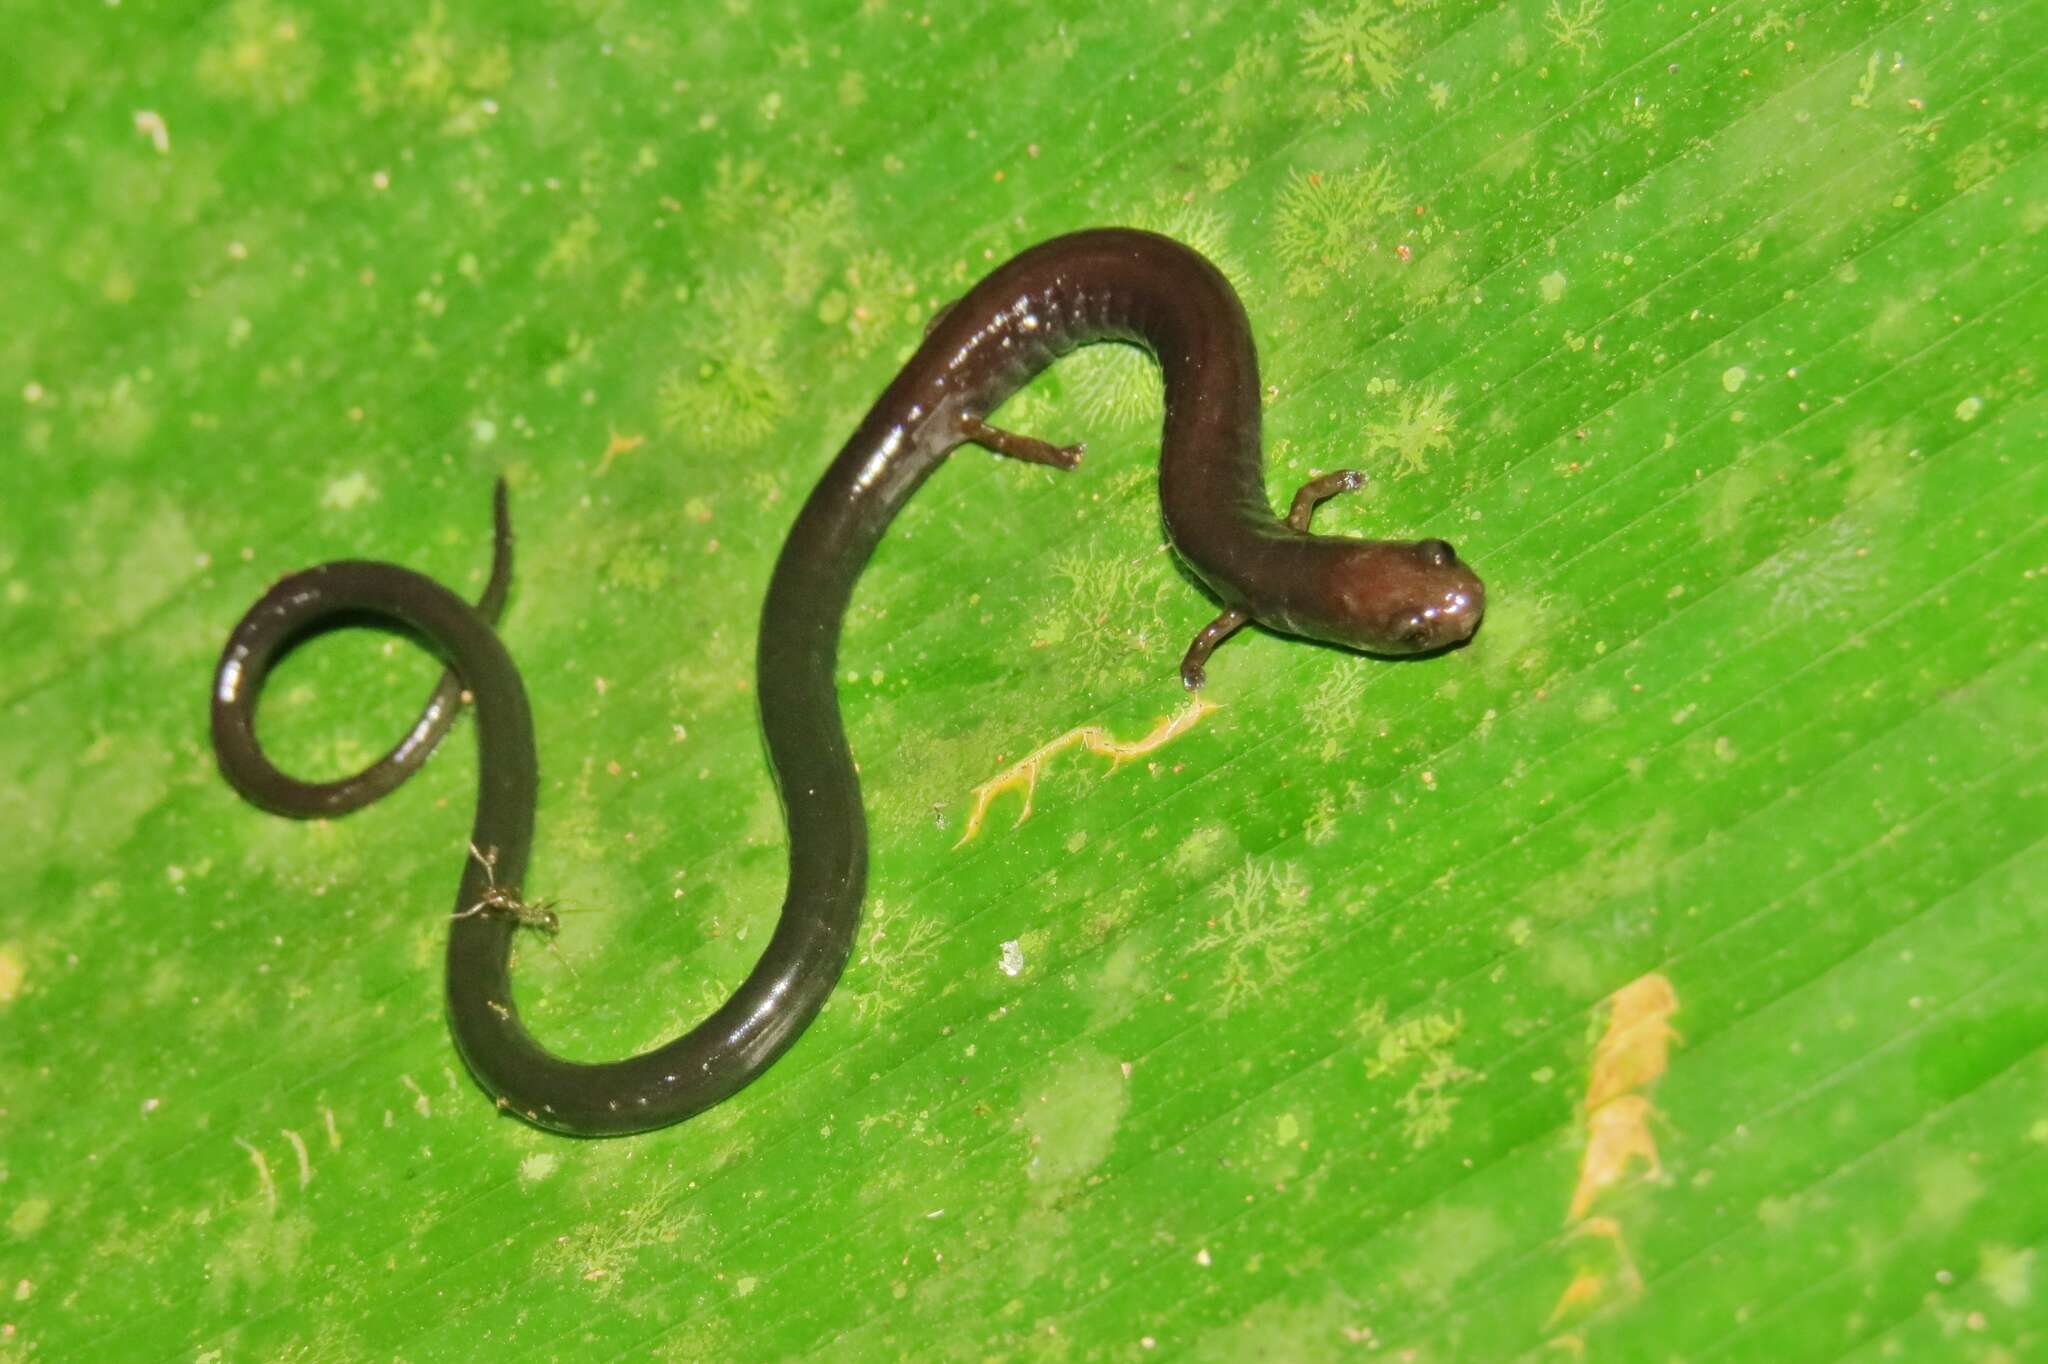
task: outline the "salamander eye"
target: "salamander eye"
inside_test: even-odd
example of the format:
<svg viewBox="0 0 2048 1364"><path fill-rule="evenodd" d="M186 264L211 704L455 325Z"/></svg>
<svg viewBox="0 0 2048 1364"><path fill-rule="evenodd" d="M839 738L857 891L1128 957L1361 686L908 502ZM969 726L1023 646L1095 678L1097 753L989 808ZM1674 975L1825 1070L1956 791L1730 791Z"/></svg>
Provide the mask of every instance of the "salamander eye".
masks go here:
<svg viewBox="0 0 2048 1364"><path fill-rule="evenodd" d="M1418 549L1432 567L1447 567L1457 563L1455 551L1452 545L1442 539L1429 539L1418 542Z"/></svg>

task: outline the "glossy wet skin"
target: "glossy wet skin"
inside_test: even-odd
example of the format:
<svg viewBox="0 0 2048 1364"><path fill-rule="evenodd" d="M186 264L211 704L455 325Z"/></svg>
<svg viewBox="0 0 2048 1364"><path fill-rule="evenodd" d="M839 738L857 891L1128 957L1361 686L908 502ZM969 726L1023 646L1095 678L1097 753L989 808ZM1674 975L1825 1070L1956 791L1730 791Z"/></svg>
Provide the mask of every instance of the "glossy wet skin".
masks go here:
<svg viewBox="0 0 2048 1364"><path fill-rule="evenodd" d="M1337 608L1331 619L1314 623L1298 632L1374 654L1407 655L1432 652L1467 641L1477 627L1484 610L1484 586L1474 573L1457 558L1452 545L1440 539L1411 542L1358 542L1332 565L1326 591Z"/></svg>
<svg viewBox="0 0 2048 1364"><path fill-rule="evenodd" d="M538 779L529 709L517 671L491 626L510 571L511 536L500 486L493 585L475 608L430 580L393 565L345 560L282 579L236 625L214 674L212 732L222 772L251 801L278 814L313 817L346 813L386 794L419 766L451 722L458 697L473 699L479 726L479 800L451 919L446 981L451 1032L470 1071L501 1108L556 1132L596 1136L642 1131L682 1120L720 1101L759 1076L811 1022L837 982L854 944L865 886L867 839L857 776L840 719L835 681L838 638L853 588L881 536L916 489L963 442L1017 458L1072 469L1082 452L988 426L985 417L1061 354L1096 340L1134 341L1158 359L1166 398L1160 474L1161 515L1175 550L1224 605L1180 663L1184 684L1199 687L1210 651L1247 622L1380 654L1430 652L1469 638L1485 608L1481 583L1441 541L1387 542L1310 533L1315 505L1363 482L1348 470L1310 480L1285 516L1275 516L1266 498L1260 441L1260 387L1251 333L1235 293L1206 259L1155 234L1108 228L1055 239L1013 257L946 310L843 448L797 515L766 590L757 655L757 691L765 739L789 826L789 880L780 917L758 963L725 1004L677 1039L631 1059L590 1065L549 1053L525 1030L512 992L509 957L518 931L547 931L553 915L523 898ZM272 663L305 635L369 615L424 639L451 669L405 742L358 775L332 784L299 783L268 763L253 732L256 701Z"/></svg>

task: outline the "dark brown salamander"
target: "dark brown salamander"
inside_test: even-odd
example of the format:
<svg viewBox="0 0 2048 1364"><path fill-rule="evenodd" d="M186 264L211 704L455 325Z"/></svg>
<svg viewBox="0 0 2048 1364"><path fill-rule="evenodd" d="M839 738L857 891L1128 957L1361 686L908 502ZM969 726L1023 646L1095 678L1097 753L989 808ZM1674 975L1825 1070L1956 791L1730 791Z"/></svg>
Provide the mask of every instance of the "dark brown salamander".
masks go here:
<svg viewBox="0 0 2048 1364"><path fill-rule="evenodd" d="M550 1130L582 1135L622 1134L671 1124L719 1102L761 1074L814 1018L840 977L853 946L864 893L867 843L859 786L841 724L835 681L836 648L853 588L882 535L911 495L955 447L970 442L1013 457L1070 469L1082 452L986 426L986 416L1059 356L1091 341L1129 340L1157 357L1166 389L1160 485L1165 527L1177 551L1226 608L1195 640L1180 668L1186 686L1200 687L1209 652L1246 621L1375 653L1410 655L1468 639L1483 613L1484 588L1444 541L1386 542L1309 533L1315 504L1363 481L1348 470L1306 483L1285 518L1273 515L1263 486L1257 358L1243 307L1222 275L1196 251L1149 232L1103 228L1054 239L1009 260L946 310L833 462L800 512L775 566L762 616L757 665L760 715L788 822L790 877L781 917L759 963L727 1002L684 1036L635 1058L597 1065L567 1061L542 1049L520 1023L508 972L514 932L550 921L519 895L529 856L537 778L529 713L519 676L485 615L430 580L393 565L341 561L291 576L273 587L235 628L216 672L212 709L215 746L227 778L264 809L295 816L332 815L365 805L409 775L445 727L449 708L440 692L405 745L348 781L313 787L286 777L264 759L252 729L257 696L270 665L293 642L339 618L369 615L408 627L433 645L475 700L480 728L480 798L451 930L447 983L451 1026L466 1064L500 1106ZM501 597L511 546L502 506L489 612Z"/></svg>

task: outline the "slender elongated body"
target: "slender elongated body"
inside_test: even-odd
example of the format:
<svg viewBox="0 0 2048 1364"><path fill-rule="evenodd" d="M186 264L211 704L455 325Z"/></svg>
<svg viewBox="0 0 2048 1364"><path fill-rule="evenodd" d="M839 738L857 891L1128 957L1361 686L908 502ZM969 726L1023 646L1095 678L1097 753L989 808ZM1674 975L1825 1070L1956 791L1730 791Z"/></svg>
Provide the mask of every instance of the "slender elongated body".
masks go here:
<svg viewBox="0 0 2048 1364"><path fill-rule="evenodd" d="M1181 667L1185 684L1200 687L1208 652L1245 621L1377 653L1420 653L1467 639L1483 613L1483 587L1443 541L1392 542L1310 534L1313 506L1360 481L1347 471L1312 480L1285 517L1273 515L1263 487L1257 359L1243 309L1223 276L1198 253L1153 233L1105 228L1055 239L1015 256L946 310L833 462L801 510L773 571L762 615L757 668L762 726L787 817L790 873L782 914L758 964L725 1004L679 1039L636 1057L604 1064L571 1063L544 1050L521 1025L508 967L515 931L550 919L518 896L529 858L537 780L530 713L517 672L485 615L427 578L388 564L336 562L290 576L273 587L236 626L216 672L212 708L215 746L227 778L253 802L283 815L328 816L369 803L407 776L445 729L451 707L440 691L406 743L356 777L321 787L295 782L264 759L253 732L255 701L268 667L294 641L340 618L371 615L405 626L434 646L475 702L480 730L480 793L452 928L446 981L452 1030L467 1065L500 1106L556 1132L602 1136L656 1128L703 1111L754 1079L808 1026L836 984L853 947L864 892L867 844L859 787L838 711L835 654L853 587L895 514L954 448L971 442L1017 458L1072 468L1082 452L987 426L985 417L1062 353L1097 340L1133 341L1157 357L1166 390L1160 486L1164 523L1175 548L1226 608L1196 639ZM484 612L501 600L511 546L500 490L498 557Z"/></svg>

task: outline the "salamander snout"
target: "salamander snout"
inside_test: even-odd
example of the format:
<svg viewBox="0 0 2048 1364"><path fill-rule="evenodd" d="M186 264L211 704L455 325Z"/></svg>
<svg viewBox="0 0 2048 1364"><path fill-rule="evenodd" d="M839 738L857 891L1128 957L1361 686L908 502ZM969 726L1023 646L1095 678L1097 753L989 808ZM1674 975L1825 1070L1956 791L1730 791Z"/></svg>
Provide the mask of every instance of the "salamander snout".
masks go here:
<svg viewBox="0 0 2048 1364"><path fill-rule="evenodd" d="M1475 573L1458 558L1451 544L1437 538L1410 542L1353 542L1335 563L1327 585L1326 617L1307 633L1372 653L1399 655L1427 653L1459 644L1472 636L1485 612L1485 588Z"/></svg>
<svg viewBox="0 0 2048 1364"><path fill-rule="evenodd" d="M1394 652L1427 652L1464 642L1474 633L1484 612L1485 596L1483 584L1467 570L1455 575L1449 575L1439 588L1433 588L1401 621L1400 638L1404 647ZM1462 568L1454 559L1435 566L1443 569Z"/></svg>

